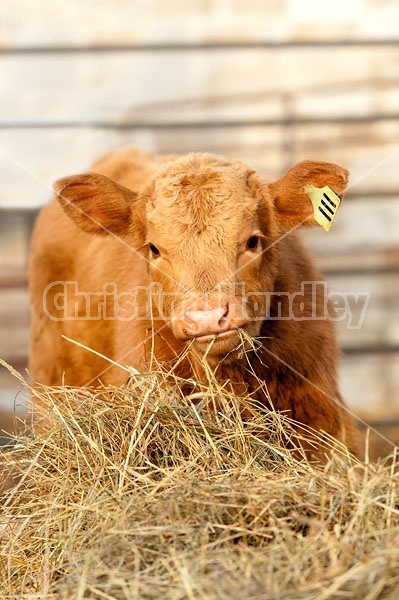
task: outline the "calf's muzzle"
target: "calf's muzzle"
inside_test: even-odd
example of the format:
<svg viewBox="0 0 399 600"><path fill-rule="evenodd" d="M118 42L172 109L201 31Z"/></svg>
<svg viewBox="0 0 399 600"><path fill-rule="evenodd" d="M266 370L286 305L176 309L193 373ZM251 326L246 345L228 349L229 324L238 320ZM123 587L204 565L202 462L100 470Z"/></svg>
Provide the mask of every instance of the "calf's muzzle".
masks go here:
<svg viewBox="0 0 399 600"><path fill-rule="evenodd" d="M200 306L195 306L185 311L181 318L181 328L188 337L203 338L209 336L220 335L236 329L232 322L231 309L229 303L222 306L201 308Z"/></svg>

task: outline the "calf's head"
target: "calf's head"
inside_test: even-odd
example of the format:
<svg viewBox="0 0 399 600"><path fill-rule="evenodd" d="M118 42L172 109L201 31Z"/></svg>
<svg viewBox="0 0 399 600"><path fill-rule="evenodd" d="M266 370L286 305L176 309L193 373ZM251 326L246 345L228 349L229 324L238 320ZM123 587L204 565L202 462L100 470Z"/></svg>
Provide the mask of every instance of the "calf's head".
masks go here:
<svg viewBox="0 0 399 600"><path fill-rule="evenodd" d="M158 311L177 339L191 342L197 351L216 358L233 353L240 343L239 329L243 329L252 337L259 335L261 320L267 316L266 293L272 291L280 267L278 239L292 229L315 224L312 205L303 189L308 183L320 188L328 184L339 196L344 192L348 175L346 170L335 164L310 161L300 162L274 183L266 183L244 164L205 154L192 154L167 164L157 172L145 188L137 192L122 186L102 175L91 173L64 178L55 183L57 195L64 210L75 223L87 233L120 237L132 248L132 261L137 260L137 251L145 257L152 282L153 299Z"/></svg>

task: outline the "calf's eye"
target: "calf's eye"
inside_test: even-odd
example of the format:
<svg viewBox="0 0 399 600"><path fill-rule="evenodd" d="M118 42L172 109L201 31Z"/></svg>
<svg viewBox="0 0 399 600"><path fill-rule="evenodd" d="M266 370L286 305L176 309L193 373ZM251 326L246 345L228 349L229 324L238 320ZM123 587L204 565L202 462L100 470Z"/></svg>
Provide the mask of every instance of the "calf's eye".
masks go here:
<svg viewBox="0 0 399 600"><path fill-rule="evenodd" d="M151 252L154 257L158 257L160 256L160 252L158 248L155 245L151 244L149 246Z"/></svg>
<svg viewBox="0 0 399 600"><path fill-rule="evenodd" d="M257 236L251 236L247 241L247 248L251 250L253 250L257 248L259 243L259 237Z"/></svg>

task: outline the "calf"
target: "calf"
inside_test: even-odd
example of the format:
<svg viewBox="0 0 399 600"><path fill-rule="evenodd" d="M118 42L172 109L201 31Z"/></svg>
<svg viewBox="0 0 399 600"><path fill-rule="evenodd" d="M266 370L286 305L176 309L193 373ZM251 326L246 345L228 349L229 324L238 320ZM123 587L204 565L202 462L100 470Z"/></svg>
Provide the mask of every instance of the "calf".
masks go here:
<svg viewBox="0 0 399 600"><path fill-rule="evenodd" d="M278 180L269 184L241 162L205 154L154 157L134 149L109 154L94 165L91 172L64 178L55 183L56 198L41 211L33 236L30 278L32 310L30 369L34 380L49 385L123 385L127 372L103 359L100 355L143 371L150 369L154 356L158 364L176 365L176 373L204 383L210 371L222 383L228 381L237 394L251 394L265 404L271 402L275 409L287 412L293 419L345 442L351 450L355 449L355 429L337 388L337 365L339 356L332 321L314 313L317 306L325 307L324 286L308 285L321 279L295 232L298 228L315 224L312 205L304 190L305 185L330 186L339 196L344 193L348 172L336 164L308 161L297 164ZM63 339L62 334L96 351L96 355ZM188 347L184 360L179 359Z"/></svg>

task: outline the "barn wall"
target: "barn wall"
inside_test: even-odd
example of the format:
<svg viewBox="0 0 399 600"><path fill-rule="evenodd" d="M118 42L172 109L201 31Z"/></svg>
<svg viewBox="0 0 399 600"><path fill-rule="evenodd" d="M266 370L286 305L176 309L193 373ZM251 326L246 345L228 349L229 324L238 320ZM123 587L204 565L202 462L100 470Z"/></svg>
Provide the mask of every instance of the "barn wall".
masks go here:
<svg viewBox="0 0 399 600"><path fill-rule="evenodd" d="M134 144L155 152L209 151L240 158L268 177L276 177L295 161L311 158L340 162L351 171L350 191L330 233L311 231L303 238L327 277L332 291L370 292L370 301L361 329L348 329L346 322L337 324L344 353L341 372L342 388L353 411L372 420L399 418L399 339L396 296L399 279L398 199L399 193L399 75L397 30L398 5L390 1L337 0L333 3L290 0L277 1L243 0L90 1L70 2L3 0L0 9L0 250L0 356L22 369L26 366L29 316L26 277L30 234L37 209L50 198L52 181L61 176L84 169L102 152ZM16 387L2 369L0 406L9 406Z"/></svg>

